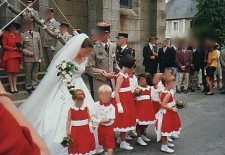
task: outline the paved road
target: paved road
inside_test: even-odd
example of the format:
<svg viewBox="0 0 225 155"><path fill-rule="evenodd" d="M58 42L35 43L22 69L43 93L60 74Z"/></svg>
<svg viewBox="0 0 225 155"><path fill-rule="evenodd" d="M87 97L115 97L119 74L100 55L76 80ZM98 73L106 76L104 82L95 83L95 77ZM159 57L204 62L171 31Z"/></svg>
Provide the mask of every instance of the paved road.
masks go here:
<svg viewBox="0 0 225 155"><path fill-rule="evenodd" d="M183 124L183 128L180 139L174 141L175 147L175 155L225 155L225 95L216 94L213 96L206 96L200 92L190 93L187 95L181 94L176 97L184 100L188 102L188 106L185 108L179 111ZM127 151L121 150L117 148L115 151L115 155L164 155L164 153L160 152L160 143L156 143L156 136L153 130L155 128L152 126L148 128L148 135L152 141L146 146L140 146L136 144L136 139L134 139L130 142L133 147L134 145L134 151Z"/></svg>

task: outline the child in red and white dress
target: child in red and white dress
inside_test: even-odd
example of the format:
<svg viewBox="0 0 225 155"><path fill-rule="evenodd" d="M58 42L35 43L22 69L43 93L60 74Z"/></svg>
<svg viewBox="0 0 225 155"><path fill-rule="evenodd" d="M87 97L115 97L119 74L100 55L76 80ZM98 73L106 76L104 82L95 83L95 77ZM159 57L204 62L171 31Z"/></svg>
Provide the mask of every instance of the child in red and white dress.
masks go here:
<svg viewBox="0 0 225 155"><path fill-rule="evenodd" d="M73 141L73 145L69 147L68 148L68 154L71 155L79 154L80 155L90 155L95 153L95 142L93 133L92 129L89 124L91 124L91 119L88 107L84 104L84 100L85 96L83 91L81 89L77 89L72 97L75 103L76 104L72 107L71 107L68 113L68 118L66 126L67 134Z"/></svg>
<svg viewBox="0 0 225 155"><path fill-rule="evenodd" d="M105 150L105 154L109 155L113 155L113 149L115 146L115 137L114 132L113 125L115 118L115 109L111 101L112 90L110 86L106 85L103 85L99 88L98 92L100 100L100 101L97 102L96 107L96 111L94 116L92 120L94 125L97 126L98 126L98 135L99 145L103 146L104 150Z"/></svg>
<svg viewBox="0 0 225 155"><path fill-rule="evenodd" d="M149 142L151 140L144 135L145 131L146 128L151 124L155 124L155 113L154 108L150 100L150 86L147 85L147 78L145 74L141 74L140 76L139 74L138 81L139 85L137 89L135 90L139 91L139 95L135 98L136 102L136 113L137 119L136 117L137 124L136 129L138 138L137 139L137 143L143 146L145 146L148 144L145 142Z"/></svg>
<svg viewBox="0 0 225 155"><path fill-rule="evenodd" d="M135 130L136 121L135 112L135 102L133 94L131 91L130 83L128 74L135 64L135 59L130 55L125 55L121 60L122 68L120 73L118 74L116 83L115 92L115 97L113 101L115 105L116 111L116 115L115 126L114 131L120 132L119 138L121 139L120 148L127 150L133 150L133 147L129 146L131 145L125 141L126 132L133 130Z"/></svg>
<svg viewBox="0 0 225 155"><path fill-rule="evenodd" d="M170 148L174 147L174 144L170 143L169 143L167 138L168 136L172 136L174 131L176 131L176 124L174 120L174 114L178 112L178 109L176 108L174 96L171 94L170 90L175 88L175 78L176 77L172 76L170 77L169 77L164 80L165 86L165 91L162 92L161 97L161 101L162 101L161 105L162 107L156 115L156 127L157 141L163 140L162 141L161 151L169 153L173 153L174 151L174 150Z"/></svg>
<svg viewBox="0 0 225 155"><path fill-rule="evenodd" d="M156 73L153 77L153 86L151 86L150 94L151 98L151 101L153 105L155 112L156 114L161 108L161 103L160 105L161 100L160 98L161 92L165 89L163 87L159 86L161 81L163 77L163 74L161 73Z"/></svg>

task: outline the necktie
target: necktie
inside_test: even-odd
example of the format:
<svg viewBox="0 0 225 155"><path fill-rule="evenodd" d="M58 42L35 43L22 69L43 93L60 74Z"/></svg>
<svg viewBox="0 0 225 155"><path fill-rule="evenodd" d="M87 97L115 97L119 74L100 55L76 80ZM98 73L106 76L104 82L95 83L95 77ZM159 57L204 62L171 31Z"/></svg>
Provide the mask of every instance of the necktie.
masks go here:
<svg viewBox="0 0 225 155"><path fill-rule="evenodd" d="M109 47L106 43L105 46L105 50L107 53L108 55L109 53Z"/></svg>
<svg viewBox="0 0 225 155"><path fill-rule="evenodd" d="M29 31L30 34L33 39L33 35L32 31Z"/></svg>

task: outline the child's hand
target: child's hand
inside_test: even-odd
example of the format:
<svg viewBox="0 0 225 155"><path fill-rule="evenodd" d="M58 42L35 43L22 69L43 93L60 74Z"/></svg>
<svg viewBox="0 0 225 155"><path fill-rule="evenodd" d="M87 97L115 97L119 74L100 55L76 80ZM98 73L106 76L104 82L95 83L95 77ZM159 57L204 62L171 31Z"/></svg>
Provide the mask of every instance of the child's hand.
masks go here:
<svg viewBox="0 0 225 155"><path fill-rule="evenodd" d="M70 130L68 131L67 132L67 136L70 136L71 134Z"/></svg>
<svg viewBox="0 0 225 155"><path fill-rule="evenodd" d="M178 112L178 110L175 106L173 109L174 112Z"/></svg>
<svg viewBox="0 0 225 155"><path fill-rule="evenodd" d="M117 103L118 113L124 113L123 107L122 107L121 103Z"/></svg>
<svg viewBox="0 0 225 155"><path fill-rule="evenodd" d="M91 122L90 124L89 122L89 126L90 132L94 134L94 127Z"/></svg>

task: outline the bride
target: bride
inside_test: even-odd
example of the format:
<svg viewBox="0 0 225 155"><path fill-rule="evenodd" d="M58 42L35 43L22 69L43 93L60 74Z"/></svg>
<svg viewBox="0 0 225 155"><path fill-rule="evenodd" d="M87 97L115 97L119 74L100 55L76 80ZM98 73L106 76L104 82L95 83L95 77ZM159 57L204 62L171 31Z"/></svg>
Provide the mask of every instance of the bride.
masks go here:
<svg viewBox="0 0 225 155"><path fill-rule="evenodd" d="M93 110L93 106L94 102L81 76L81 75L85 70L86 65L88 56L92 50L93 46L87 35L83 34L79 34L69 40L66 45L62 48L54 58L48 69L46 74L36 89L32 94L19 108L26 117L33 125L39 133L46 143L51 152L52 155L64 155L68 154L67 149L62 147L60 143L66 135L66 123L68 111L70 107L73 103L71 96L67 88L66 84L60 76L57 76L58 69L55 67L64 60L71 61L75 64L78 69L73 76L75 83L75 87L83 90L85 94L85 102L91 111Z"/></svg>

